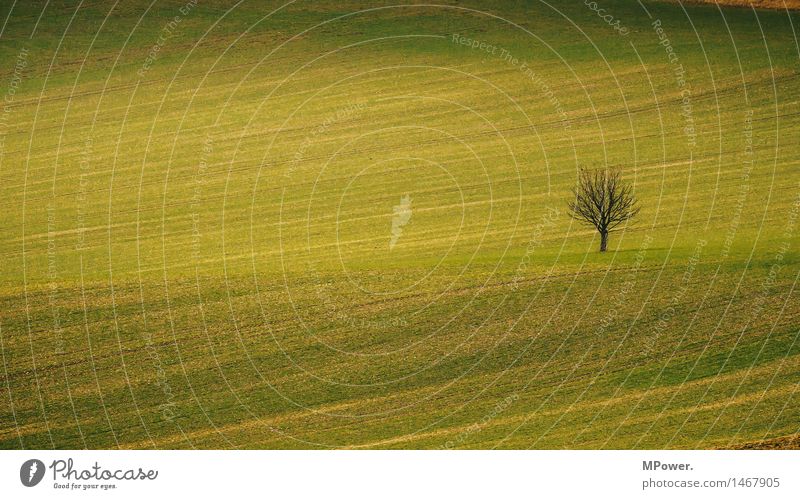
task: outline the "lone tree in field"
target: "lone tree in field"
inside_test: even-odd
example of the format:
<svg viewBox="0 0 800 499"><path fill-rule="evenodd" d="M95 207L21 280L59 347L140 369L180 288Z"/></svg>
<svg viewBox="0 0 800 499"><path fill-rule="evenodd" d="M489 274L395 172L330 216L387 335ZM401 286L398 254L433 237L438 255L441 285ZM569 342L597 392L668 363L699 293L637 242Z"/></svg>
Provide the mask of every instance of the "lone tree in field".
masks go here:
<svg viewBox="0 0 800 499"><path fill-rule="evenodd" d="M573 188L574 200L569 202L569 208L570 216L580 222L593 226L601 234L600 251L606 252L609 233L622 223L635 216L639 211L636 198L633 194L632 186L627 184L622 180L620 171L615 169L602 169L592 170L580 169L577 185Z"/></svg>

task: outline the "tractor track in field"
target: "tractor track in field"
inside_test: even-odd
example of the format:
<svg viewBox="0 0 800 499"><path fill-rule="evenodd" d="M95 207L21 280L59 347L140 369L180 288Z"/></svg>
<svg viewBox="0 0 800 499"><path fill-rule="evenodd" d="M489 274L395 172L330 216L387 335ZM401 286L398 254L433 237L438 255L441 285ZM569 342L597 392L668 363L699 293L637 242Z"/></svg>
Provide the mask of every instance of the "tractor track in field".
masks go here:
<svg viewBox="0 0 800 499"><path fill-rule="evenodd" d="M186 206L186 201L165 202L155 206L123 209L114 212L114 217L122 217L133 214L139 215L150 212L158 214L166 209ZM106 230L110 227L132 226L144 223L161 223L160 215L153 219L138 219L134 221L114 224L72 229L65 232L77 235L81 232L86 233L97 230ZM699 163L738 155L739 151L730 151L722 156L715 153L709 153L692 157L693 163ZM301 182L292 184L292 188L299 189L306 188L323 183L335 184L343 181L347 177L334 177L321 182ZM45 201L76 196L77 192L42 196L28 196L28 202ZM235 191L226 195L221 194L207 195L203 197L203 203L210 203L236 198L239 193ZM638 164L636 170L662 167L665 162L660 161ZM28 241L47 236L46 232L27 234L24 240ZM773 145L754 146L753 151L774 151ZM87 190L86 195L108 192L108 187ZM516 179L506 179L490 183L493 186L516 182ZM6 229L19 229L23 228L23 222L7 224ZM278 186L263 189L259 192L281 192L283 187ZM175 180L191 180L195 175L174 175ZM542 174L533 176L529 175L520 177L521 181L529 180L546 176ZM151 181L142 184L152 186L163 186L163 182ZM21 237L4 240L6 244L23 241ZM123 190L136 187L132 185L115 186L115 190ZM20 251L5 251L3 255L14 256L20 254ZM781 142L783 147L798 146L800 142L794 143ZM487 184L478 183L464 188L473 188L482 186ZM14 206L14 203L0 203L0 207ZM186 214L180 216L188 219L192 214ZM252 189L248 189L246 193L252 196ZM291 220L286 219L279 223L285 224ZM249 167L239 169L241 172ZM298 202L306 203L305 199ZM275 222L271 225L277 225L279 222ZM184 232L191 230L187 228Z"/></svg>
<svg viewBox="0 0 800 499"><path fill-rule="evenodd" d="M449 139L442 138L411 142L390 146L380 146L352 150L338 155L342 158L350 158L390 151L416 150L420 145L435 145L447 143ZM511 132L528 132L531 127L527 125L523 125L467 134L458 138L465 140L484 138ZM230 165L225 173L230 174L250 171L261 167L248 160L233 161L209 164L208 168ZM721 155L716 151L692 157L694 161L703 161L741 154L739 150L728 150ZM77 196L77 191L39 196L32 191L28 198L31 202ZM635 137L624 137L605 140L606 144L659 137L660 134L653 133L649 134L641 134ZM267 188L263 192L278 192L289 186L293 188L314 185L314 182L308 181ZM273 160L264 165L268 169L272 167L289 166L297 162L292 158ZM755 122L800 116L800 111L770 117L754 119ZM197 177L195 172L172 175L172 181L191 180ZM305 157L303 163L311 164L328 159L329 155ZM753 147L753 151L774 151L774 146L769 144L758 144ZM548 147L549 152L572 149L572 143L556 147ZM153 181L142 182L142 186L164 186L164 181ZM94 194L108 191L108 187L87 190L85 194ZM118 189L139 188L138 182L114 187ZM639 165L638 168L661 165L663 160ZM782 141L782 147L796 146L799 142ZM77 179L80 175L64 176L61 180ZM341 181L347 177L334 177L327 182ZM52 186L52 179L36 182ZM15 203L0 203L0 207L13 206ZM21 185L7 185L13 189L22 189ZM109 171L93 172L93 177ZM722 124L731 126L732 122L726 122ZM492 155L481 159L493 159ZM43 190L47 192L51 189L47 187ZM717 134L712 131L704 134Z"/></svg>
<svg viewBox="0 0 800 499"><path fill-rule="evenodd" d="M464 286L446 294L450 296L466 295L471 292L509 288L516 282L531 284L560 280L575 279L576 275L580 277L596 275L621 274L630 272L643 273L662 270L663 265L647 265L636 267L623 267L615 269L598 269L585 271L560 273L547 276L539 276L518 281L507 281L485 285ZM83 358L66 361L61 363L37 366L37 373L48 373L64 368L86 364L92 361L102 361L116 358L121 354L137 354L151 347L147 345L137 347L130 347L112 353L96 355L89 359ZM355 305L347 310L366 310L388 304L399 303L426 298L430 293L419 292L400 297L376 300ZM272 320L267 325L271 331L285 331L297 322L295 318ZM8 373L8 377L0 376L0 381L10 382L22 378L31 376L32 371L27 370ZM108 318L69 326L62 326L62 330L72 327L83 329L108 322ZM165 340L151 343L152 347L170 347L181 348L174 340ZM758 291L741 297L737 301L746 302L751 296L758 296ZM705 309L726 305L728 303L724 301L708 305ZM680 270L686 267L682 264L673 264L665 267ZM640 320L638 324L645 326L649 323L657 321L657 316L650 321ZM183 305L178 308L191 307L197 307L196 303ZM162 307L154 310L150 309L150 314L166 309ZM253 294L243 294L236 297L244 299ZM46 330L30 332L33 334L46 331ZM212 302L203 302L204 307ZM253 326L259 328L263 326Z"/></svg>
<svg viewBox="0 0 800 499"><path fill-rule="evenodd" d="M602 120L611 119L648 112L681 104L682 98L678 93L673 97L655 102L611 110L594 114L578 115L567 120L572 124L583 125ZM543 130L561 127L564 123L561 119L533 123L468 134L459 138L470 139L518 131L529 131L533 127ZM728 85L692 95L692 103L714 100L741 91L741 83L733 77ZM289 131L296 132L302 137L302 132L308 133L319 126L319 124L305 126L254 132L237 135L242 140L270 137L276 133ZM777 76L772 75L747 82L748 87L788 82L798 79L800 73L793 72ZM62 148L80 151L84 144L82 140L62 143ZM762 118L754 118L754 122L797 116L800 112L794 112ZM294 157L290 156L286 158L269 162L268 165L283 165L295 163ZM213 129L213 125L200 128L187 128L184 133L197 132L204 130ZM52 150L50 146L32 147L31 153ZM20 153L28 154L28 150L23 148L6 151L5 155ZM174 131L155 134L152 138L171 137L175 135ZM365 149L365 153L383 151L383 146L370 149ZM445 141L445 139L432 139L427 142L433 144ZM93 137L93 141L96 145L104 137ZM309 157L304 160L314 160L325 159L325 157ZM51 127L61 129L59 123ZM205 136L201 132L199 141ZM402 145L397 148L406 148L409 146ZM304 90L301 94L311 92ZM705 133L712 135L714 131ZM631 140L631 136L624 139ZM359 154L361 150L354 153Z"/></svg>
<svg viewBox="0 0 800 499"><path fill-rule="evenodd" d="M293 420L316 416L327 407L348 407L380 402L384 400L403 399L420 392L436 392L436 388L450 380L439 383L432 383L417 387L403 389L401 394L395 392L390 395L365 398L350 398L315 406L310 410L301 411L289 409L276 414L263 415L272 422ZM646 389L627 393L621 397L592 399L583 401L581 405L595 405L605 407L609 404L620 399L634 398L640 398L653 393L670 393L675 390L682 390L694 387L729 379L737 379L742 369L738 369L724 373L711 376L704 376L690 380L686 383L661 385ZM554 380L536 384L537 389L550 393L553 388L561 388L566 391L579 389L583 384L577 384L597 375L588 365L587 371L570 377L568 381L564 381L563 374L568 374L573 371L566 369L562 371L552 372ZM604 372L611 375L619 374L641 366L641 362L637 361L610 369ZM323 412L324 417L348 420L344 427L354 423L358 424L366 416L345 416ZM473 378L494 378L501 371L494 370L488 372L474 373ZM522 365L509 369L502 370L502 376L514 376L514 372L522 371L528 367ZM571 404L563 408L556 408L546 411L554 415L559 415L568 410L573 410ZM508 388L503 384L492 383L502 392ZM249 425L261 419L246 419L242 424ZM386 417L380 416L368 419L372 421L383 421ZM214 410L221 411L238 406L224 406ZM75 423L63 425L62 429L73 428ZM724 403L727 407L727 397L719 402L710 402L716 404ZM530 417L527 413L517 417L524 418ZM340 427L326 428L325 431L330 431ZM231 367L236 364L230 363L224 367ZM373 443L368 443L363 446L376 445ZM123 414L133 414L132 410ZM695 408L682 408L691 411ZM136 425L129 428L135 428L140 425ZM440 396L436 400L443 400Z"/></svg>

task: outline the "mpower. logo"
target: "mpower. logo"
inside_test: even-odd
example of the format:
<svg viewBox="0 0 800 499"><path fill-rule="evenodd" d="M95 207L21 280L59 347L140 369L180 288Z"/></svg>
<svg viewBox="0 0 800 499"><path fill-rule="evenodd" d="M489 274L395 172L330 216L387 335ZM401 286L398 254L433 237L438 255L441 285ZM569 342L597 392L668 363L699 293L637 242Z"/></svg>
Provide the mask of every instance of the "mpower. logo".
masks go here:
<svg viewBox="0 0 800 499"><path fill-rule="evenodd" d="M20 469L20 479L23 485L27 487L33 487L40 483L40 482L44 476L45 470L45 466L43 462L37 459L30 459L23 463Z"/></svg>

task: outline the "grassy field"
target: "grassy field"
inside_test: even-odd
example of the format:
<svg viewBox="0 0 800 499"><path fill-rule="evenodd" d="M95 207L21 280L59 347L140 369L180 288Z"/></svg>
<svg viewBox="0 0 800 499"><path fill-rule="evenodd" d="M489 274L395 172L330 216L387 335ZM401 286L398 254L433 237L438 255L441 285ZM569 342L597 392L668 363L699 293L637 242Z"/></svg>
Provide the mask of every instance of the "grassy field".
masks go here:
<svg viewBox="0 0 800 499"><path fill-rule="evenodd" d="M0 448L692 448L796 446L800 422L800 289L800 56L797 13L672 3L598 0L609 21L583 2L463 2L434 6L365 2L150 2L5 2L0 11L0 93L0 262ZM599 254L597 235L570 219L565 208L579 167L620 167L643 203L639 217L611 237L609 253Z"/></svg>

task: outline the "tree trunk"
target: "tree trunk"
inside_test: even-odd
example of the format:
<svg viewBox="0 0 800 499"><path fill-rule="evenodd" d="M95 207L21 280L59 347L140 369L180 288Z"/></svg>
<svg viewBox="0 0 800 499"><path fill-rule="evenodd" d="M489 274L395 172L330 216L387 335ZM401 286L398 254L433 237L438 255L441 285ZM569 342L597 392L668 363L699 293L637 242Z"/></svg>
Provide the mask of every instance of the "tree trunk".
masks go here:
<svg viewBox="0 0 800 499"><path fill-rule="evenodd" d="M606 231L601 231L600 233L601 235L600 252L606 252L607 248L608 236L608 232Z"/></svg>

